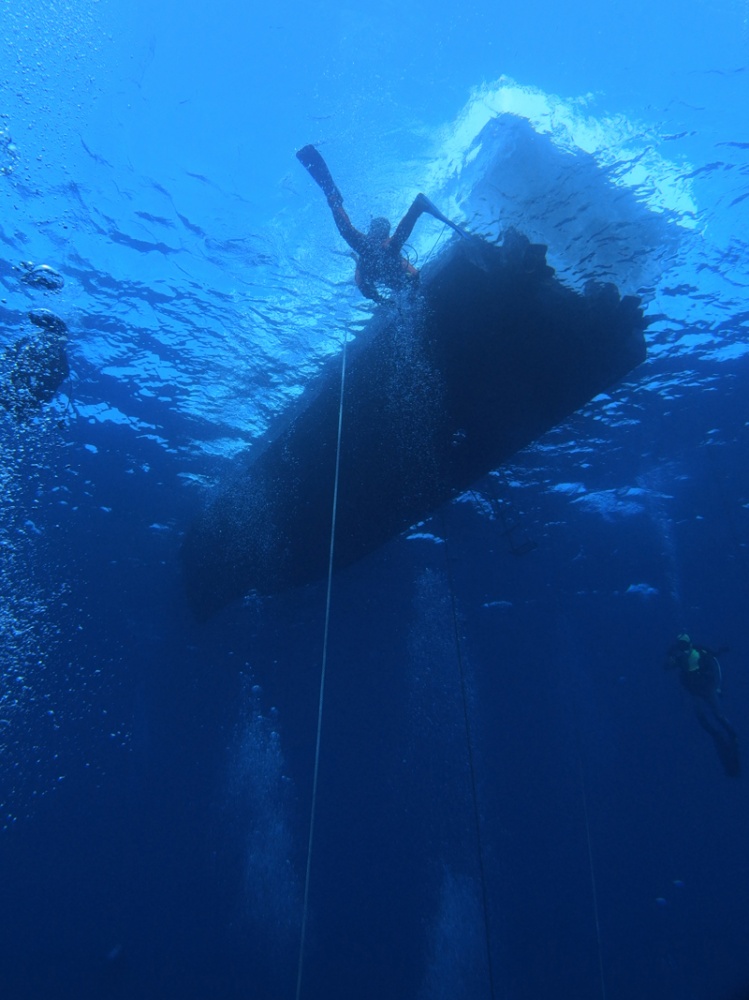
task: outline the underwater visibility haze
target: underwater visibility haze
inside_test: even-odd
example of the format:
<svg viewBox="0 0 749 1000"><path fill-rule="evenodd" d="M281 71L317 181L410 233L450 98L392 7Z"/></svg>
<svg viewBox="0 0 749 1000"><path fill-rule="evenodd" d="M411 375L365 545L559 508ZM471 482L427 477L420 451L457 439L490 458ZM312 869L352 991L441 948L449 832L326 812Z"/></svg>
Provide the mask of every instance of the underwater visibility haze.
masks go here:
<svg viewBox="0 0 749 1000"><path fill-rule="evenodd" d="M0 15L0 995L9 1000L349 1000L664 1000L745 1000L749 995L749 802L745 759L749 728L749 131L749 6L745 0L445 4L221 3L65 0L33 5L4 1ZM360 235L384 216L395 226L414 203L421 210L400 256L374 258L390 282L367 285L366 244L343 239L342 205Z"/></svg>

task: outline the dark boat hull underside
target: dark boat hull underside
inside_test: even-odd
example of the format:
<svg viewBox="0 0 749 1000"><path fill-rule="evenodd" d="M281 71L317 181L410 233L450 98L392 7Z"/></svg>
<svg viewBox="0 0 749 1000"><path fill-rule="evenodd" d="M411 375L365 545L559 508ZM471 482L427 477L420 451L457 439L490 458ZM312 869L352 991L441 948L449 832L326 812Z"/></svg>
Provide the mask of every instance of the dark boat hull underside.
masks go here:
<svg viewBox="0 0 749 1000"><path fill-rule="evenodd" d="M613 285L589 286L584 296L562 285L546 262L545 249L512 232L499 247L477 240L455 242L422 276L421 302L409 308L383 307L372 320L370 333L350 349L344 395L334 567L347 566L430 513L627 374L645 358L644 321L639 299L620 296ZM250 590L269 595L320 578L327 570L340 396L339 363L324 373L309 393L309 404L212 502L186 533L182 554L187 593L196 616L206 618Z"/></svg>

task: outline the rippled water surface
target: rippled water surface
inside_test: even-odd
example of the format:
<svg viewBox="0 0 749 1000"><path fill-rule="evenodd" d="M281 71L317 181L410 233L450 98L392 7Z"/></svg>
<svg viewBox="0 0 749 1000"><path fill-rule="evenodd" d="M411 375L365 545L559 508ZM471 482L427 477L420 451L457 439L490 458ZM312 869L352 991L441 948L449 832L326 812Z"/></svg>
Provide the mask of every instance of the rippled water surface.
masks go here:
<svg viewBox="0 0 749 1000"><path fill-rule="evenodd" d="M397 221L420 190L471 233L496 243L510 227L543 244L560 280L580 291L592 279L641 297L648 323L646 363L431 520L360 566L333 590L332 677L302 995L381 997L721 997L747 983L746 795L725 780L660 659L674 632L687 629L726 653L725 699L742 734L749 716L745 629L748 537L749 229L749 7L738 1L524 8L412 4L244 6L71 0L27 6L3 0L0 19L0 821L9 864L4 996L12 997L294 997L305 880L325 596L319 588L269 604L250 598L203 628L191 621L181 589L178 546L188 525L237 467L287 423L316 374L365 332L374 308L353 285L353 263L321 196L293 155L309 141L323 152L358 227L383 214ZM63 320L70 371L53 398L27 408L13 394L19 344L44 344L39 309ZM407 250L419 268L441 252L451 233L424 215Z"/></svg>

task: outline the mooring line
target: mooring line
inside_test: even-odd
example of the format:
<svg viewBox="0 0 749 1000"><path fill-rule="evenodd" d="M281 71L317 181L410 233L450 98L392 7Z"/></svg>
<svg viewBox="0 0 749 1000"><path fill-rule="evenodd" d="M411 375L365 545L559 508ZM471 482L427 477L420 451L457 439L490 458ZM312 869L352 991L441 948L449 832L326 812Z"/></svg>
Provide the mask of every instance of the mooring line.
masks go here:
<svg viewBox="0 0 749 1000"><path fill-rule="evenodd" d="M311 808L304 892L296 990L296 1000L300 1000L301 995L308 914L310 882L318 786L324 700L326 675L335 539L339 480L346 365L346 353L348 334L344 332L342 356L335 468L330 538L326 601L323 639L322 662L320 680Z"/></svg>
<svg viewBox="0 0 749 1000"><path fill-rule="evenodd" d="M587 847L591 886L593 911L596 934L600 983L602 1000L606 1000L607 995L606 990L605 975L602 950L602 942L599 913L598 896L588 811L586 784L581 753L578 744L578 761L582 795L583 809L587 839Z"/></svg>

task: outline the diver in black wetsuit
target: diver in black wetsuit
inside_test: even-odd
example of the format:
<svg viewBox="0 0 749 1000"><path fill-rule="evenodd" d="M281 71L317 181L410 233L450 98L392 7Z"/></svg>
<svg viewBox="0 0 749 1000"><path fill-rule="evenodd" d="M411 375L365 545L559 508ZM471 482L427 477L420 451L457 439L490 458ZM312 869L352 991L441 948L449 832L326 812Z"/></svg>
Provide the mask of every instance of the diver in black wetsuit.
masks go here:
<svg viewBox="0 0 749 1000"><path fill-rule="evenodd" d="M384 218L374 218L366 235L355 228L343 206L343 197L334 182L325 161L314 146L308 145L297 152L296 156L324 193L339 232L354 252L357 262L355 281L364 296L378 302L386 301L379 291L378 285L397 291L417 287L419 272L402 254L403 247L410 236L416 222L422 213L430 214L465 238L466 233L447 219L423 194L419 193L391 237L390 221Z"/></svg>
<svg viewBox="0 0 749 1000"><path fill-rule="evenodd" d="M682 632L668 651L665 665L666 669L678 669L681 684L694 697L697 717L700 724L713 740L727 776L738 776L740 772L737 733L724 714L720 700L722 680L722 674L718 654L704 647L695 646L688 634Z"/></svg>

